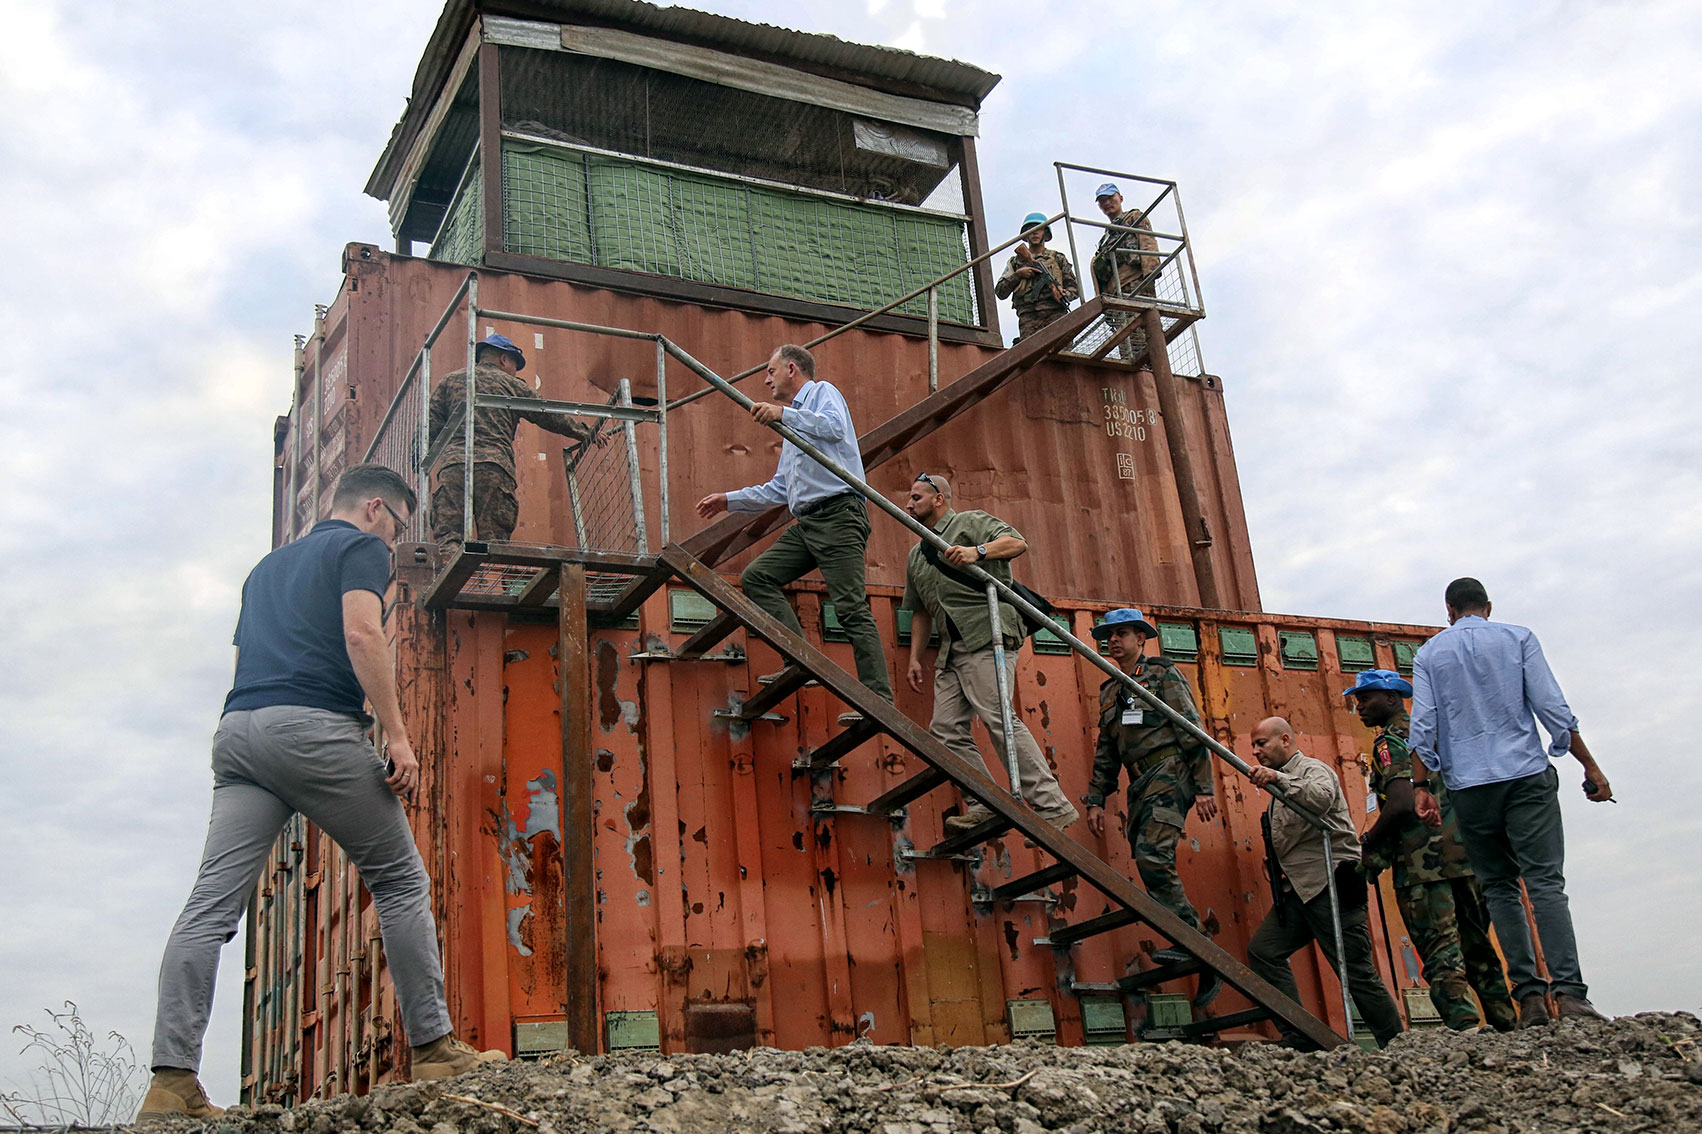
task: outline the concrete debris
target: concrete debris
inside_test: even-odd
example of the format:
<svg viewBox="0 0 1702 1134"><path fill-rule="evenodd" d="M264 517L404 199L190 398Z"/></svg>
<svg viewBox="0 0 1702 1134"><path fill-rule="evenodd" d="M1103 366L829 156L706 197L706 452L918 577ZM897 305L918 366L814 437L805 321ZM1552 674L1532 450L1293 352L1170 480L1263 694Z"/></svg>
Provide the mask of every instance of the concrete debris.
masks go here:
<svg viewBox="0 0 1702 1134"><path fill-rule="evenodd" d="M1407 1033L1383 1052L1298 1053L1270 1044L1247 1044L1237 1051L1167 1042L1078 1049L1028 1043L997 1047L920 1049L866 1045L790 1052L765 1049L721 1055L632 1053L587 1057L567 1053L542 1063L493 1065L444 1082L381 1087L365 1097L314 1101L290 1110L271 1105L233 1109L219 1121L150 1128L206 1134L454 1134L576 1134L605 1131L669 1134L1099 1134L1449 1134L1456 1131L1514 1134L1702 1129L1702 1025L1689 1013L1647 1013L1606 1023L1576 1020L1510 1034Z"/></svg>

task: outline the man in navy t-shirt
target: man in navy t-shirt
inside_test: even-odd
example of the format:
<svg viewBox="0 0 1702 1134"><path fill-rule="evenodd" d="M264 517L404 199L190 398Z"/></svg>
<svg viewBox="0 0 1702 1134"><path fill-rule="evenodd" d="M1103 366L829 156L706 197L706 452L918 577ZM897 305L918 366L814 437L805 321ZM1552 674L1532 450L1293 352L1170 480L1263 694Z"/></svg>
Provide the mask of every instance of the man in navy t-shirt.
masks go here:
<svg viewBox="0 0 1702 1134"><path fill-rule="evenodd" d="M301 538L266 555L244 584L236 634L237 672L213 741L214 797L204 855L192 893L172 932L162 964L150 1086L139 1117L216 1117L197 1078L221 946L229 941L278 834L293 813L301 813L336 840L355 865L378 910L385 952L411 1049L414 1080L451 1076L502 1053L477 1051L454 1036L446 1003L428 880L402 808L419 785L419 767L402 718L382 616L390 574L390 551L417 502L402 477L382 465L358 465L339 477L330 516ZM385 753L381 756L367 735L375 716L384 733Z"/></svg>

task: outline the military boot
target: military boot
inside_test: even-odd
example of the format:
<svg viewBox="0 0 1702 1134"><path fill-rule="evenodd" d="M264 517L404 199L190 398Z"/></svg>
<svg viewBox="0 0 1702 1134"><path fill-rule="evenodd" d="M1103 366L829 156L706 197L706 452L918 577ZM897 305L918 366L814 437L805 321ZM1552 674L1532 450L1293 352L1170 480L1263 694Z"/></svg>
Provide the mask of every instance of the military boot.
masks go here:
<svg viewBox="0 0 1702 1134"><path fill-rule="evenodd" d="M1534 993L1521 998L1519 1002L1519 1016L1518 1027L1523 1028L1545 1025L1552 1022L1546 995L1541 993Z"/></svg>
<svg viewBox="0 0 1702 1134"><path fill-rule="evenodd" d="M224 1109L211 1105L194 1071L172 1068L163 1068L155 1070L137 1119L137 1124L153 1123L174 1116L202 1119L213 1118L223 1115Z"/></svg>

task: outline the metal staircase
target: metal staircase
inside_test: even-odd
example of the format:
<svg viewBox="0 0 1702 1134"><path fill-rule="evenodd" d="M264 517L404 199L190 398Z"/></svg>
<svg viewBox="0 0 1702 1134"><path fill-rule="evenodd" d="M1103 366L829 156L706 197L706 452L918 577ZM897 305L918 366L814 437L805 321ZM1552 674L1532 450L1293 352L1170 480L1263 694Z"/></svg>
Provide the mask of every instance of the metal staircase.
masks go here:
<svg viewBox="0 0 1702 1134"><path fill-rule="evenodd" d="M983 803L995 817L975 829L949 835L925 853L932 857L956 855L1014 830L1053 858L1053 864L997 887L990 896L996 901L1012 900L1077 876L1105 896L1112 908L1107 912L1052 932L1047 943L1061 951L1091 936L1142 922L1189 955L1190 960L1137 973L1117 983L1123 991L1137 991L1204 970L1215 974L1254 1004L1246 1011L1199 1020L1180 1029L1183 1035L1198 1039L1261 1021L1279 1020L1324 1049L1346 1043L1345 1039L1147 894L1145 890L1045 820L991 779L983 769L965 761L811 644L765 612L685 547L671 543L660 553L660 565L718 608L721 615L687 641L678 656L700 656L737 627L743 627L779 652L788 665L775 680L741 706L738 717L752 724L813 679L853 709L857 718L798 763L799 771L822 772L863 744L883 734L921 759L926 768L856 810L873 815L900 819L905 805L948 783Z"/></svg>

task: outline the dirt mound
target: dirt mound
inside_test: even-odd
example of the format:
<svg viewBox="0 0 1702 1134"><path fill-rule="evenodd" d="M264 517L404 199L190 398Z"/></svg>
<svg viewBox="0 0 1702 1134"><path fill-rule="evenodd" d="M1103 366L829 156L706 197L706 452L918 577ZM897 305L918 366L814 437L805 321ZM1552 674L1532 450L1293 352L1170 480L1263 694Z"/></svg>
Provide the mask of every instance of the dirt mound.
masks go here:
<svg viewBox="0 0 1702 1134"><path fill-rule="evenodd" d="M1410 1032L1382 1052L1295 1053L1269 1044L1250 1044L1236 1051L1171 1043L1068 1049L1034 1044L947 1050L857 1045L792 1053L767 1049L728 1055L565 1055L545 1063L494 1065L444 1083L383 1087L368 1096L308 1103L289 1111L276 1106L234 1109L221 1121L198 1127L212 1134L422 1134L629 1131L706 1134L758 1131L781 1134L1037 1134L1048 1131L1154 1134L1305 1134L1340 1131L1361 1134L1702 1130L1702 1027L1693 1015L1649 1013L1604 1024L1576 1020L1510 1035Z"/></svg>

